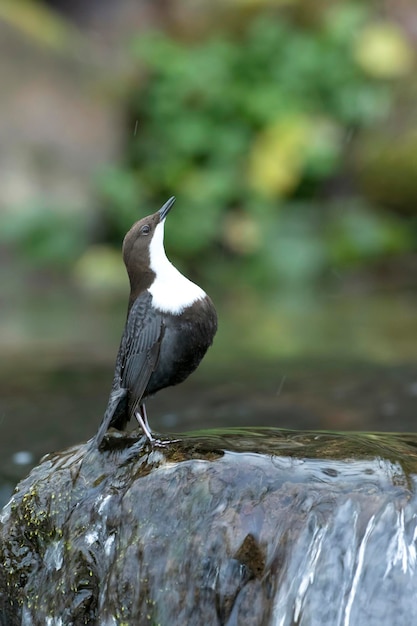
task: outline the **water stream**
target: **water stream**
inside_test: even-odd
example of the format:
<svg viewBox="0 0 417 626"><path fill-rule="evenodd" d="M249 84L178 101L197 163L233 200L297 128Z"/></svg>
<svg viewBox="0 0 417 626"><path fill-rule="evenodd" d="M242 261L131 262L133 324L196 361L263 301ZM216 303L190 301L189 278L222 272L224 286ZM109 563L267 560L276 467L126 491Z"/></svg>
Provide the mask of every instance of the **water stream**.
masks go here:
<svg viewBox="0 0 417 626"><path fill-rule="evenodd" d="M400 626L417 622L417 562L417 436L409 435L338 434L251 428L191 433L166 448L151 450L138 438L110 434L102 451L88 451L84 445L47 458L21 485L12 505L2 511L0 531L6 539L0 544L1 560L7 565L0 576L0 615L6 616L2 626L83 623L106 625L135 624L238 626Z"/></svg>

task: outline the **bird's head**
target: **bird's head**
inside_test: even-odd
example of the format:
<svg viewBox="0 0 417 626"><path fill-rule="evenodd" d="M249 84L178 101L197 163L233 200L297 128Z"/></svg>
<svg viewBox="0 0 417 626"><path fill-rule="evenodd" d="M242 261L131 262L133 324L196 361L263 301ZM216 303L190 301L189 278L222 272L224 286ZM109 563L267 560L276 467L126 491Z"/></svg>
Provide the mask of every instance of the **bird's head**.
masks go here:
<svg viewBox="0 0 417 626"><path fill-rule="evenodd" d="M164 226L165 218L175 202L175 197L171 197L157 212L142 219L135 223L125 236L123 243L123 258L129 277L131 285L131 290L137 293L149 287L158 271L159 264L167 261L164 248Z"/></svg>

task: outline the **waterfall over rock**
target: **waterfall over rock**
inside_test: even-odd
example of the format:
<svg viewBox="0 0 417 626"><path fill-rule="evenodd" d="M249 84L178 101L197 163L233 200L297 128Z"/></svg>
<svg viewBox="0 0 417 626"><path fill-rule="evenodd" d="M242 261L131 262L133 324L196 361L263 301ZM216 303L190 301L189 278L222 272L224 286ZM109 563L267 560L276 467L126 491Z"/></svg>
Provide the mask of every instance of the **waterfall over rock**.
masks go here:
<svg viewBox="0 0 417 626"><path fill-rule="evenodd" d="M277 429L236 429L225 431L206 431L182 436L166 447L152 448L142 438L110 431L100 452L85 444L45 457L20 485L0 516L0 625L5 626L78 625L247 626L391 626L417 623L417 501L416 497L417 435L383 435L285 431Z"/></svg>

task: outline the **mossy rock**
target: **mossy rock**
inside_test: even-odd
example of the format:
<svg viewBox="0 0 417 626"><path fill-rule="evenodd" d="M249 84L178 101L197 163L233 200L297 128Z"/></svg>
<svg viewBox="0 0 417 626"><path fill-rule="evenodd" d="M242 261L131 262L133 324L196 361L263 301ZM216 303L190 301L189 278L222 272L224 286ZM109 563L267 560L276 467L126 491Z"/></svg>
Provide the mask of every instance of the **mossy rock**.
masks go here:
<svg viewBox="0 0 417 626"><path fill-rule="evenodd" d="M1 626L30 625L164 626L245 625L390 626L417 623L417 505L415 493L417 466L417 435L383 435L285 431L276 429L237 429L186 434L164 446L152 448L138 436L109 432L100 451L85 444L46 457L19 486L0 517L0 622Z"/></svg>

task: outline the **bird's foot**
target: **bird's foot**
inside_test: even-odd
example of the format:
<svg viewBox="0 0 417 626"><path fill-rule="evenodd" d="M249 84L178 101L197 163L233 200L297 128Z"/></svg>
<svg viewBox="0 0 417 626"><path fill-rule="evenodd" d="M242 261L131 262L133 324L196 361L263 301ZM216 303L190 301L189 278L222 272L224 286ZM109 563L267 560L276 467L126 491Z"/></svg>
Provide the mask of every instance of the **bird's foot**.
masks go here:
<svg viewBox="0 0 417 626"><path fill-rule="evenodd" d="M171 444L180 442L180 440L178 439L172 439L164 440L156 438L152 438L154 439L150 442L152 446L153 447L158 448L165 448L169 446Z"/></svg>
<svg viewBox="0 0 417 626"><path fill-rule="evenodd" d="M150 445L154 448L160 447L162 448L166 447L170 444L178 442L180 440L176 439L162 440L154 437L151 431L147 420L146 413L144 410L144 406L142 404L142 410L143 414L139 411L135 411L135 416L143 433Z"/></svg>

